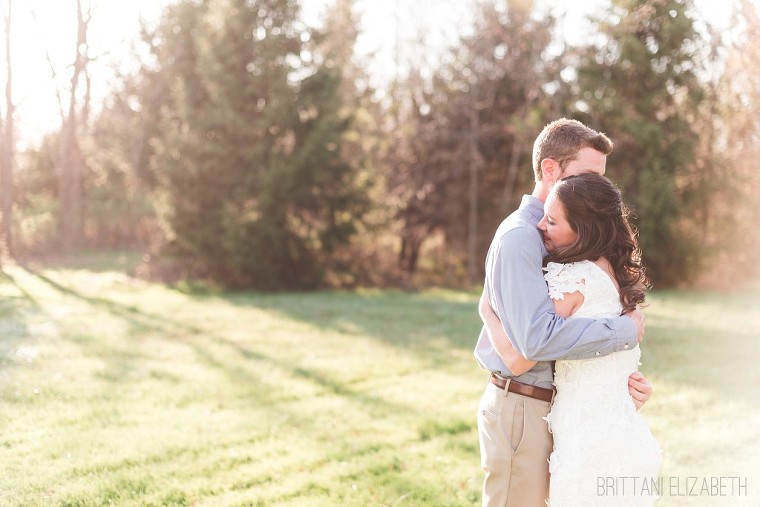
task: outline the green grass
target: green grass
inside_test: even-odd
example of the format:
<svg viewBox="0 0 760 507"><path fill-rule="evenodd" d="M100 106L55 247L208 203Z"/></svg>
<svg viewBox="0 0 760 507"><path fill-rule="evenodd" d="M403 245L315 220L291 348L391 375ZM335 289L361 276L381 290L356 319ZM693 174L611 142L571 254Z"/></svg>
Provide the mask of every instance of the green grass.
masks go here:
<svg viewBox="0 0 760 507"><path fill-rule="evenodd" d="M436 290L414 293L372 290L269 295L249 292L196 294L134 279L124 274L124 256L99 257L29 268L7 265L0 287L0 506L71 506L129 505L152 506L479 505L481 477L474 413L487 376L477 367L470 353L478 330L477 293ZM642 369L658 388L644 412L665 452L663 477L747 476L749 497L700 498L667 496L657 505L757 505L760 498L760 444L755 433L760 424L760 399L756 387L760 378L760 317L754 307L760 293L727 296L669 291L655 296L647 314L647 332Z"/></svg>

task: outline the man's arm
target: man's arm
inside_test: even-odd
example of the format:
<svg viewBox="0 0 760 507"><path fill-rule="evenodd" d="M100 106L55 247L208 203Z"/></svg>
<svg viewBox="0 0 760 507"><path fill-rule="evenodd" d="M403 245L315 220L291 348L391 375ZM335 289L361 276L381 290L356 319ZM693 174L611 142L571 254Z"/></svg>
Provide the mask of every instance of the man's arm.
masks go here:
<svg viewBox="0 0 760 507"><path fill-rule="evenodd" d="M492 346L502 361L507 367L512 375L518 376L530 370L537 363L534 361L530 361L517 352L504 330L501 322L493 310L488 302L485 290L479 302L479 313L482 320Z"/></svg>
<svg viewBox="0 0 760 507"><path fill-rule="evenodd" d="M486 276L490 281L489 301L502 322L505 331L517 351L528 359L534 361L544 361L560 359L581 359L595 357L634 347L637 343L638 332L633 320L627 317L594 320L581 318L565 319L557 315L551 302L543 275L541 239L538 230L528 226L512 228L502 236L496 246L488 255L496 256L487 263L489 270Z"/></svg>

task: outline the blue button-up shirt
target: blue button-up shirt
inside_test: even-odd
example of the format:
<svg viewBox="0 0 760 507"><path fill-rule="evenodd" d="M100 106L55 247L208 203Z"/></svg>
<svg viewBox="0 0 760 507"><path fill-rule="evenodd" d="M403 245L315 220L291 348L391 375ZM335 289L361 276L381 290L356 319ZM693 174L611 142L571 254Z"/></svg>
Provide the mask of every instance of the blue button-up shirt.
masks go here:
<svg viewBox="0 0 760 507"><path fill-rule="evenodd" d="M489 303L501 320L503 328L517 351L527 358L539 362L530 370L514 379L524 383L550 388L553 380L552 361L559 359L582 359L604 355L635 346L637 342L637 332L632 318L620 317L594 320L582 318L565 319L556 314L544 280L542 266L546 251L537 225L543 215L543 203L533 196L525 195L519 208L501 223L490 246L486 260L485 290ZM513 376L494 349L483 326L473 353L481 367L508 377Z"/></svg>

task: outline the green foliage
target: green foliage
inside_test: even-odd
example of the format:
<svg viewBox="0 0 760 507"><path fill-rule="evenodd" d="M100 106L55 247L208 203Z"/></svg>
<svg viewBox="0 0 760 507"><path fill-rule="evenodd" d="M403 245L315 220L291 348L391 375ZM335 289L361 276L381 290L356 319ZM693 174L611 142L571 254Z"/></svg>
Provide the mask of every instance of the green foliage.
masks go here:
<svg viewBox="0 0 760 507"><path fill-rule="evenodd" d="M50 135L45 137L39 147L28 150L19 156L18 166L24 169L16 172L14 178L14 184L16 191L15 203L16 211L14 218L15 224L14 244L16 254L22 256L51 249L57 240L56 233L56 216L58 207L56 173L53 162L57 146L56 135Z"/></svg>
<svg viewBox="0 0 760 507"><path fill-rule="evenodd" d="M206 274L229 286L251 286L268 289L318 286L322 282L330 253L350 239L367 206L363 188L357 181L357 169L341 159L340 145L350 121L339 93L342 82L341 68L305 62L301 53L319 54L319 48L305 44L309 33L297 20L296 3L282 0L261 5L244 2L183 3L168 9L159 31L163 44L156 48L156 59L169 89L155 164L168 205L165 216L173 241L173 250L199 273Z"/></svg>
<svg viewBox="0 0 760 507"><path fill-rule="evenodd" d="M149 172L148 161L151 155L150 140L157 128L155 111L147 96L143 104L139 103L137 97L149 83L128 82L130 78L125 76L124 88L116 89L95 121L90 134L80 143L85 163L83 174L84 195L86 211L84 219L84 242L91 247L148 249L159 244L155 205L155 177Z"/></svg>
<svg viewBox="0 0 760 507"><path fill-rule="evenodd" d="M710 61L703 64L708 44L690 16L691 0L612 0L595 18L596 27L582 47L564 48L556 21L546 3L520 0L472 2L474 24L436 61L418 57L429 50L422 38L399 65L400 73L384 90L372 90L372 58L360 62L352 49L361 30L352 0L335 0L320 30L303 26L297 0L185 0L169 3L155 26L142 26L138 70L123 74L105 102L90 106L92 121L78 127L82 175L84 241L91 247L132 248L160 255L167 278L198 278L214 287L311 288L326 285L465 285L476 279L493 232L533 183L530 154L533 140L545 123L562 116L573 116L609 134L616 146L607 168L635 210L648 272L659 287L688 282L716 264L734 267L733 281L751 267L760 238L741 229L758 220L754 200L757 127L757 8L743 0L733 49L716 37L710 40ZM18 254L53 252L59 203L54 161L59 148L56 135L49 135L37 147L17 156L15 227Z"/></svg>
<svg viewBox="0 0 760 507"><path fill-rule="evenodd" d="M694 177L697 136L693 124L693 113L704 95L696 74L698 63L696 59L697 37L689 11L690 2L683 0L614 0L609 9L596 18L600 35L598 45L579 50L577 90L573 103L581 119L612 136L615 148L608 162L608 175L623 187L626 200L636 208L641 245L649 275L659 286L690 280L697 271L700 259L700 239L692 221L697 203L689 201L688 195L700 180Z"/></svg>

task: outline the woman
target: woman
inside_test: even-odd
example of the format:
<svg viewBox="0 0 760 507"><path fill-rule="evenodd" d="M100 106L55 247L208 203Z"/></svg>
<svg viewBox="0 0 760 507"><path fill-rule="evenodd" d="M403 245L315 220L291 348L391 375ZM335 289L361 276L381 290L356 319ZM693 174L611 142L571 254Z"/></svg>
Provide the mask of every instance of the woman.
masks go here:
<svg viewBox="0 0 760 507"><path fill-rule="evenodd" d="M630 349L591 359L556 361L554 382L557 393L547 420L554 439L554 449L550 458L550 507L607 505L622 506L652 505L656 499L653 489L659 469L660 451L645 422L636 409L628 391L628 376L639 369L640 348ZM647 284L634 231L628 221L628 209L622 201L620 192L606 177L590 173L562 179L551 191L545 204L545 214L538 225L548 252L545 278L557 313L564 317L603 318L619 315L644 302ZM484 297L481 301L480 312L494 347L514 375L521 375L535 364L522 356L513 348L497 317Z"/></svg>

